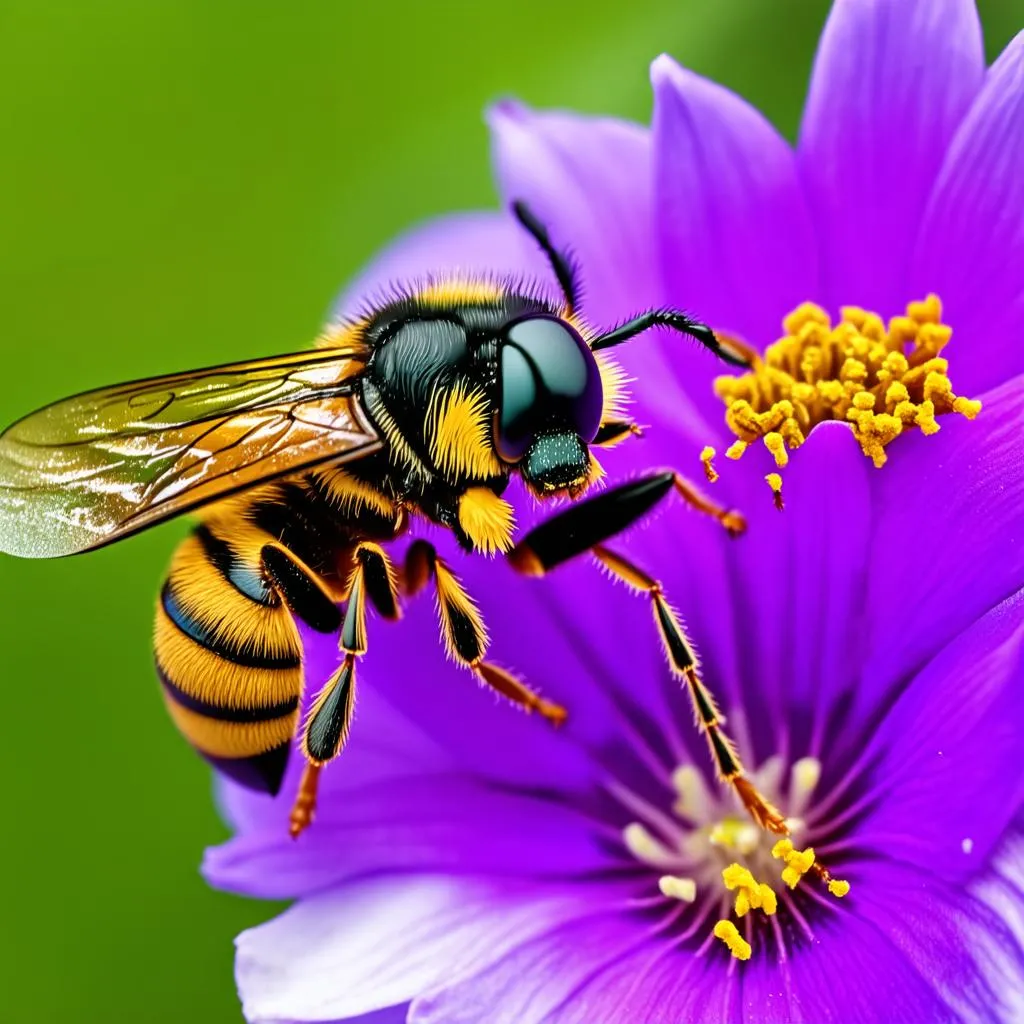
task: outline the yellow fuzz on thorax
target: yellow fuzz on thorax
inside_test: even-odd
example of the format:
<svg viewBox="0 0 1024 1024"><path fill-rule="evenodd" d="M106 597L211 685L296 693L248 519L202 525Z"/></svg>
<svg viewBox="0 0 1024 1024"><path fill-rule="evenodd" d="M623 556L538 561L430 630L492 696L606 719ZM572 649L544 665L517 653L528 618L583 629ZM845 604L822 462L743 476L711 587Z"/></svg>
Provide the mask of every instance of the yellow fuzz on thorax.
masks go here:
<svg viewBox="0 0 1024 1024"><path fill-rule="evenodd" d="M486 487L474 487L467 490L459 500L458 513L460 525L477 550L488 555L510 550L512 546L512 534L514 527L514 513L511 505Z"/></svg>
<svg viewBox="0 0 1024 1024"><path fill-rule="evenodd" d="M486 479L502 475L503 467L494 450L491 438L488 403L484 393L459 381L444 390L440 388L435 391L426 415L425 430L434 464L443 476L451 480Z"/></svg>
<svg viewBox="0 0 1024 1024"><path fill-rule="evenodd" d="M761 438L780 468L788 463L788 451L799 447L816 424L832 419L850 423L863 452L880 468L887 461L886 446L904 431L919 427L925 435L939 431L938 416L955 412L971 420L980 412L980 402L957 396L952 389L948 360L938 356L952 336L952 328L942 323L939 297L930 294L924 302L910 302L906 315L891 318L887 327L877 314L855 307L842 307L840 322L833 327L826 312L812 303L804 303L784 319L785 336L767 348L763 360L742 376L721 376L715 380L715 391L726 404L726 422L738 439L727 451L728 458L739 458L749 446Z"/></svg>
<svg viewBox="0 0 1024 1024"><path fill-rule="evenodd" d="M506 285L486 279L454 276L430 282L423 287L416 289L415 296L422 304L445 308L466 303L484 303L497 301L509 291Z"/></svg>

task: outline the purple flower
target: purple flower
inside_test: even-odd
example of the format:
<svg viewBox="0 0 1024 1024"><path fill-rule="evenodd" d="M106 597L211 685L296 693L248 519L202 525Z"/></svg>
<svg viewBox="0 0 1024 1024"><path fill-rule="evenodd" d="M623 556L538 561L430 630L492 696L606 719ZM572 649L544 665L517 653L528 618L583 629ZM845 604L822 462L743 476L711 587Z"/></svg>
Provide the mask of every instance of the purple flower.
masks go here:
<svg viewBox="0 0 1024 1024"><path fill-rule="evenodd" d="M935 292L955 333L944 355L958 392L982 399L978 418L910 419L885 445L886 466L875 470L849 424L824 422L784 453L786 512L775 512L762 477L776 466L761 446L721 470L715 493L748 514L748 535L736 542L701 517L668 511L623 541L624 550L659 577L684 616L747 764L790 819L797 839L853 887L841 900L808 878L784 887L770 838L753 827L711 775L683 694L664 663L646 602L605 580L585 558L538 583L478 557L456 565L492 627L493 654L571 712L561 732L496 702L445 661L429 601L416 602L398 627L374 621L356 726L345 756L325 773L317 824L294 843L286 819L301 765L292 763L280 798L270 801L225 782L220 794L236 837L206 856L210 882L240 893L299 901L278 918L239 937L237 977L249 1021L336 1021L381 1009L373 1020L432 1022L1015 1019L1024 1013L1024 707L1021 690L1024 631L1024 273L1024 36L985 70L977 12L968 0L838 0L823 35L796 151L742 99L660 57L653 65L653 129L502 104L490 116L503 196L525 198L580 260L589 320L607 326L651 304L681 305L763 351L790 310L810 299L834 313L850 302L888 318ZM644 439L620 445L606 457L611 480L648 467L698 468L701 447L733 443L711 381L722 367L670 337L647 336L624 351ZM543 261L503 214L453 216L411 235L381 258L346 300L429 270L487 269L549 280ZM736 915L721 872L735 861L775 889L778 909ZM339 658L332 645L305 633L309 679L326 679ZM742 963L712 933L718 919L733 919L752 955ZM936 369L927 401L940 410L944 373Z"/></svg>

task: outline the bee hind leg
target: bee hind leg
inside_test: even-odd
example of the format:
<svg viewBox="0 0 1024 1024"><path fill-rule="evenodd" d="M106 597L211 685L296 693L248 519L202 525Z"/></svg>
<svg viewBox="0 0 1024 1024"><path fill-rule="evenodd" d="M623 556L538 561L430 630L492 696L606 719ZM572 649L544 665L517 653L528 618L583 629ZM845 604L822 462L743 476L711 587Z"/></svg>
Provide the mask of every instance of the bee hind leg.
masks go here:
<svg viewBox="0 0 1024 1024"><path fill-rule="evenodd" d="M421 590L433 579L438 599L438 608L443 639L449 655L458 663L471 670L479 681L529 712L535 712L556 726L565 721L567 714L564 708L541 697L510 672L484 660L488 641L487 631L475 602L465 590L457 577L428 541L417 540L410 547L406 558L404 578L406 596L412 596Z"/></svg>
<svg viewBox="0 0 1024 1024"><path fill-rule="evenodd" d="M353 568L347 585L347 601L340 634L340 647L344 654L342 663L326 682L317 695L302 727L302 749L307 761L289 820L289 832L296 839L312 822L315 814L319 781L322 768L341 753L348 738L355 702L356 662L367 650L366 615L368 600L383 618L396 619L400 616L396 577L390 560L378 545L366 542L358 545L354 551Z"/></svg>

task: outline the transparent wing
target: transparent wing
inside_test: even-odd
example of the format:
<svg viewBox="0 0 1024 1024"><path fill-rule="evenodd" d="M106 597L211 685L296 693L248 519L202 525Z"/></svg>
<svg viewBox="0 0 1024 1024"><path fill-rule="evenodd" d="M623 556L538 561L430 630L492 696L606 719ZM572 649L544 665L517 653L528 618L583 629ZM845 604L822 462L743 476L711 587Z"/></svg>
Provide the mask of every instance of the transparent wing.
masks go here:
<svg viewBox="0 0 1024 1024"><path fill-rule="evenodd" d="M211 368L99 389L55 403L18 421L0 436L0 550L25 557L56 557L94 548L244 488L326 461L349 461L377 451L381 443L352 392L353 378L364 368L365 348L332 348Z"/></svg>

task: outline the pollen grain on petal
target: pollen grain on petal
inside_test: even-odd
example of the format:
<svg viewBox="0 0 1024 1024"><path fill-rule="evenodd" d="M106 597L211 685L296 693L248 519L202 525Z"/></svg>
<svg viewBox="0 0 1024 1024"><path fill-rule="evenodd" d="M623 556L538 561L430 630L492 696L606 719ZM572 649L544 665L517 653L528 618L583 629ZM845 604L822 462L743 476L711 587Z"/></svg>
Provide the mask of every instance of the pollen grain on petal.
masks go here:
<svg viewBox="0 0 1024 1024"><path fill-rule="evenodd" d="M766 349L763 361L742 375L722 375L715 380L715 391L726 405L725 422L737 438L725 454L735 460L760 438L780 469L787 465L790 451L799 448L815 425L830 420L849 423L864 454L880 469L887 460L887 446L903 432L917 428L927 435L939 431L938 416L956 414L972 420L980 413L981 403L955 394L949 374L949 360L940 355L952 336L952 329L941 322L941 302L932 294L923 301L909 303L906 315L892 317L887 326L876 313L853 306L842 307L839 324L833 325L825 310L806 302L783 319L785 335ZM772 484L778 505L780 491Z"/></svg>

